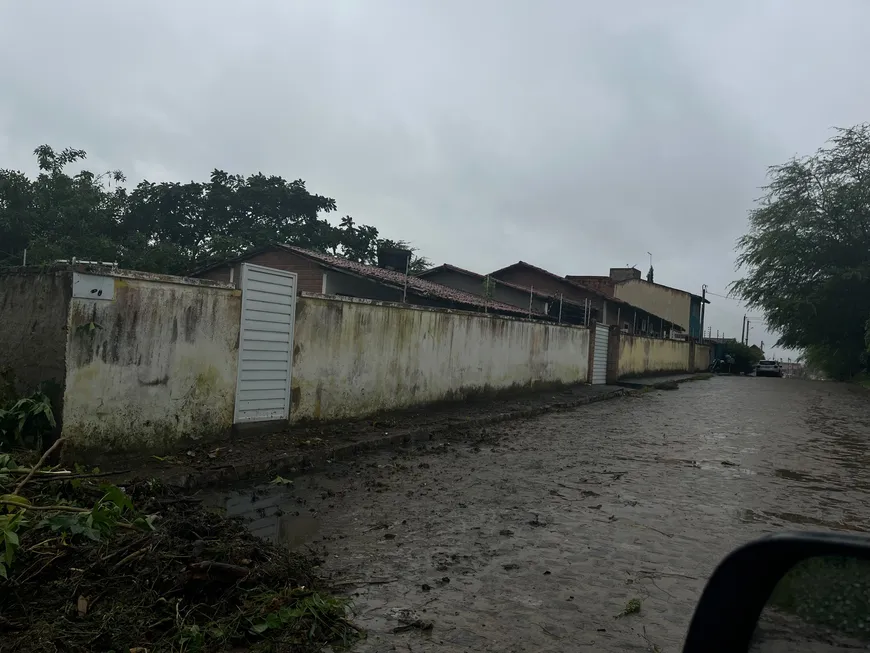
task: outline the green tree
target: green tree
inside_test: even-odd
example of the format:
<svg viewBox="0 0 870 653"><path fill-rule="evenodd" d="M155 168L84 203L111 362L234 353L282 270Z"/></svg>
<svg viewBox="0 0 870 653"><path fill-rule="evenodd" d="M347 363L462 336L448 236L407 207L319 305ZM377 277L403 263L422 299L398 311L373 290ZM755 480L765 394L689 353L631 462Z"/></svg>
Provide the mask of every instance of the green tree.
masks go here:
<svg viewBox="0 0 870 653"><path fill-rule="evenodd" d="M763 355L759 350L738 342L727 342L724 346L724 353L731 356L734 361L732 367L732 372L747 374L751 373L757 363L762 360Z"/></svg>
<svg viewBox="0 0 870 653"><path fill-rule="evenodd" d="M68 167L86 159L85 151L68 148L58 152L45 144L35 150L40 172L34 180L14 170L0 170L0 265L20 265L26 248L28 263L42 263L73 258L119 262L122 267L181 275L200 265L227 258L268 243L286 243L330 253L364 263L376 263L378 246L408 244L381 238L376 227L358 224L348 215L335 225L324 216L336 210L335 199L310 193L301 179L289 182L281 177L258 174L242 176L215 169L207 182L142 182L128 192L120 170L99 175L87 171L71 174ZM429 264L425 258L414 257L414 270Z"/></svg>
<svg viewBox="0 0 870 653"><path fill-rule="evenodd" d="M747 273L731 287L750 307L762 310L768 324L782 334L777 344L806 351L833 378L848 378L866 366L870 321L870 125L863 124L849 129L838 129L834 137L813 156L798 158L771 168L765 194L750 214L749 231L738 243L738 265Z"/></svg>
<svg viewBox="0 0 870 653"><path fill-rule="evenodd" d="M432 267L431 261L426 257L418 255L418 248L411 245L408 241L402 240L379 239L378 244L379 247L406 249L411 252L411 258L409 266L409 274L414 275L422 273ZM376 263L376 256L374 260L365 262L372 264Z"/></svg>
<svg viewBox="0 0 870 653"><path fill-rule="evenodd" d="M71 176L64 171L65 167L84 159L85 151L68 148L56 153L50 146L43 145L35 150L40 172L34 181L18 171L0 170L0 263L20 264L27 248L28 261L39 262L74 256L113 261L121 254L116 240L119 222L126 200L126 192L119 184L125 180L119 170L98 175L85 170Z"/></svg>

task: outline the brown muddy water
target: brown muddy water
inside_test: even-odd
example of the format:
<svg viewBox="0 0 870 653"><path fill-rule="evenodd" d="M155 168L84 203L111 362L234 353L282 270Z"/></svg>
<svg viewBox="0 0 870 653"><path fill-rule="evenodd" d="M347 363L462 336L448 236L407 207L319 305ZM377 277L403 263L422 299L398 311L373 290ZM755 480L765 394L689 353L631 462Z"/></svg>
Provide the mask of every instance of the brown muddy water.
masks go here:
<svg viewBox="0 0 870 653"><path fill-rule="evenodd" d="M425 447L372 454L297 479L291 487L259 486L213 495L209 501L248 518L255 533L298 547L310 547L325 558L324 568L353 600L357 623L369 632L355 651L471 651L678 651L705 579L732 548L763 534L785 530L867 531L870 519L870 395L844 385L787 379L722 377L682 385L677 392L655 392L584 406L576 410L496 425L458 442L434 442ZM413 619L432 624L431 630L392 631ZM619 617L631 599L640 599L640 611Z"/></svg>

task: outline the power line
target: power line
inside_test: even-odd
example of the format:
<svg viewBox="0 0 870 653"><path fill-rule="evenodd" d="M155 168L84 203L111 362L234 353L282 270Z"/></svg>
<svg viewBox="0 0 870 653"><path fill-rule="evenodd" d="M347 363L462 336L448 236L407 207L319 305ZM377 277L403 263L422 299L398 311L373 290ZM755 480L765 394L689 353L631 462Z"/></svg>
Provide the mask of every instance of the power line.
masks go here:
<svg viewBox="0 0 870 653"><path fill-rule="evenodd" d="M741 302L743 300L741 300L737 298L712 292L708 290L706 294L735 301Z"/></svg>

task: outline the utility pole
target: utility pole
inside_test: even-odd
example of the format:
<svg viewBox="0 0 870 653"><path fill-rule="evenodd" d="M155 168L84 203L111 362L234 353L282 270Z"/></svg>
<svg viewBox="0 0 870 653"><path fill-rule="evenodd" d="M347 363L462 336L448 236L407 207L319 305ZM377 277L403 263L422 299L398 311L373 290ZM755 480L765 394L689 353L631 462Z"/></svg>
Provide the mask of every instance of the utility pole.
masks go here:
<svg viewBox="0 0 870 653"><path fill-rule="evenodd" d="M747 317L745 313L743 317L743 318L741 334L741 344L746 344L745 340L746 326Z"/></svg>
<svg viewBox="0 0 870 653"><path fill-rule="evenodd" d="M702 288L702 300L700 312L700 336L699 341L703 340L705 313L706 294L707 290L707 285L703 283Z"/></svg>

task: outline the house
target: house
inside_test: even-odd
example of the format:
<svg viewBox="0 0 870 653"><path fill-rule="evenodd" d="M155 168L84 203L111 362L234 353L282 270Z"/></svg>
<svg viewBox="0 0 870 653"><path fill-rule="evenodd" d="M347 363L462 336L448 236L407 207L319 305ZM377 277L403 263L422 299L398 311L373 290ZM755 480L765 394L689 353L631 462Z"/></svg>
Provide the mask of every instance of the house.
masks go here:
<svg viewBox="0 0 870 653"><path fill-rule="evenodd" d="M545 314L550 313L554 299L552 295L535 291L491 277L445 263L418 274L417 277L423 279L473 294L486 297L521 308L531 307L534 311Z"/></svg>
<svg viewBox="0 0 870 653"><path fill-rule="evenodd" d="M206 266L193 272L188 276L233 283L239 283L242 262L294 272L297 276L298 292L302 292L414 304L423 306L448 308L513 316L546 319L546 313L534 307L530 311L528 305L521 307L450 287L388 268L362 264L324 253L290 245L272 244L249 251L240 256Z"/></svg>
<svg viewBox="0 0 870 653"><path fill-rule="evenodd" d="M568 275L567 279L599 291L612 298L622 300L640 308L658 315L676 325L688 333L690 338L701 338L701 304L709 304L708 300L692 293L642 279L640 270L633 268L611 268L609 276L596 276Z"/></svg>
<svg viewBox="0 0 870 653"><path fill-rule="evenodd" d="M618 325L623 332L663 337L670 335L675 325L665 318L600 290L556 274L523 261L514 264L490 273L489 277L501 282L539 293L544 293L557 302L563 300L563 321L573 321L574 315L589 315L589 320L609 325Z"/></svg>

